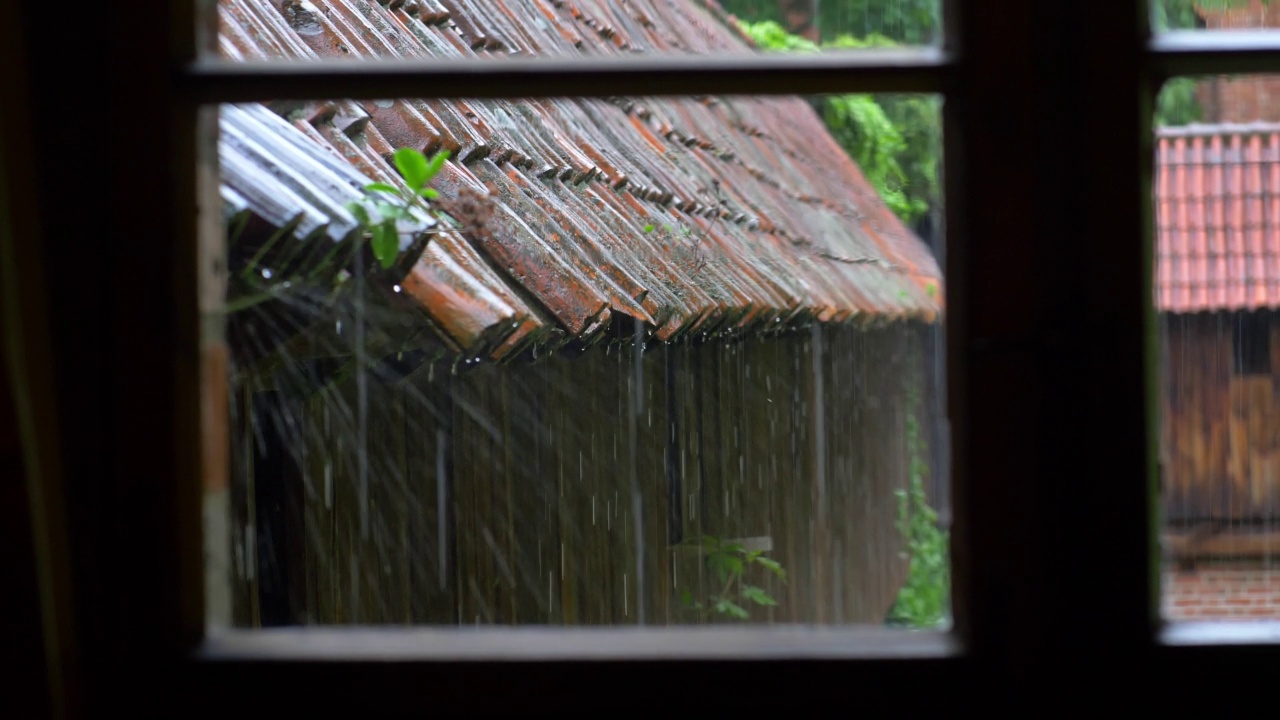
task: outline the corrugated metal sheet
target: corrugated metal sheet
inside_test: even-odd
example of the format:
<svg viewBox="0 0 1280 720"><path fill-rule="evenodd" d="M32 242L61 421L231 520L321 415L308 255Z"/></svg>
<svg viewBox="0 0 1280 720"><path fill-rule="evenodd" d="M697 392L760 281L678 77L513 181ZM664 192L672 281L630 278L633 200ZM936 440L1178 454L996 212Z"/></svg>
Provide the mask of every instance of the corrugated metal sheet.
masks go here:
<svg viewBox="0 0 1280 720"><path fill-rule="evenodd" d="M272 265L287 264L310 263L309 271L324 272L318 262L337 256L359 226L354 216L346 209L346 202L367 198L361 187L371 182L347 162L307 138L279 116L260 104L228 105L220 111L218 147L224 215L232 233L232 261L243 271L251 260L269 273ZM418 212L413 219L400 221L402 251L409 252L424 245L425 236L439 224L425 212ZM270 244L245 246L237 229L248 227L253 222L269 230ZM338 272L343 262L329 262L329 271ZM370 205L368 210L375 219L378 212ZM247 242L258 238L249 232Z"/></svg>
<svg viewBox="0 0 1280 720"><path fill-rule="evenodd" d="M1179 313L1222 310L1245 310L1280 307L1280 124L1264 123L1244 125L1202 125L1159 130L1157 141L1156 196L1158 240L1156 277L1157 305L1160 310Z"/></svg>
<svg viewBox="0 0 1280 720"><path fill-rule="evenodd" d="M395 147L449 148L455 156L435 182L448 204L488 203L481 224L433 241L404 286L460 349L500 356L552 331L587 339L619 314L641 319L663 340L700 333L780 327L784 323L938 317L942 295L939 270L929 251L890 212L802 98L730 98L492 101L374 101L272 106L301 132L327 146L366 176L385 181L392 172L384 159ZM372 0L220 0L221 49L228 58L451 57L520 54L595 55L644 51L706 53L747 49L738 33L686 0L529 0L523 3L468 0L411 0L384 6Z"/></svg>

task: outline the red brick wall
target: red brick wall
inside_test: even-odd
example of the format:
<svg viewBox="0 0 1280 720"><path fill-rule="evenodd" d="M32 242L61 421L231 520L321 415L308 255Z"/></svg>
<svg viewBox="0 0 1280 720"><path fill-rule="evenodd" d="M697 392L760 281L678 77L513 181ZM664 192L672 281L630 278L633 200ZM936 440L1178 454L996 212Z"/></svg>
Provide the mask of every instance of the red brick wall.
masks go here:
<svg viewBox="0 0 1280 720"><path fill-rule="evenodd" d="M1280 121L1280 76L1253 75L1239 78L1216 77L1201 83L1196 95L1203 109L1202 121L1207 123L1265 121ZM1200 12L1208 29L1280 28L1280 2L1264 3L1260 0L1252 0L1247 6L1226 10Z"/></svg>
<svg viewBox="0 0 1280 720"><path fill-rule="evenodd" d="M1225 565L1202 565L1191 571L1167 570L1163 579L1162 610L1166 620L1257 619L1280 619L1280 561L1269 567L1260 563Z"/></svg>
<svg viewBox="0 0 1280 720"><path fill-rule="evenodd" d="M1202 108L1202 122L1211 123L1263 121L1280 121L1280 76L1270 75L1252 75L1243 77L1215 77L1202 81L1197 88L1197 98Z"/></svg>
<svg viewBox="0 0 1280 720"><path fill-rule="evenodd" d="M1205 22L1206 27L1210 29L1220 29L1224 28L1235 29L1280 27L1280 5L1274 2L1265 3L1261 0L1250 0L1249 4L1239 7L1222 10L1197 10Z"/></svg>

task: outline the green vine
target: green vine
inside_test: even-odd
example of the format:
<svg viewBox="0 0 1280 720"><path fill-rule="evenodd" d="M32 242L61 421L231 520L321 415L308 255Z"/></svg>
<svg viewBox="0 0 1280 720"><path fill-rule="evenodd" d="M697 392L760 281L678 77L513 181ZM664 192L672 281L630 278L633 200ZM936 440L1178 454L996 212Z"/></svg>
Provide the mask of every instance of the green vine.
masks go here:
<svg viewBox="0 0 1280 720"><path fill-rule="evenodd" d="M897 524L906 546L903 554L909 562L907 579L887 617L888 624L920 628L936 628L945 622L949 611L950 587L948 534L939 527L937 513L929 504L924 482L929 470L924 454L927 449L920 435L919 424L914 412L918 393L911 391L908 395L908 412L905 425L909 471L908 488L896 491L899 502Z"/></svg>

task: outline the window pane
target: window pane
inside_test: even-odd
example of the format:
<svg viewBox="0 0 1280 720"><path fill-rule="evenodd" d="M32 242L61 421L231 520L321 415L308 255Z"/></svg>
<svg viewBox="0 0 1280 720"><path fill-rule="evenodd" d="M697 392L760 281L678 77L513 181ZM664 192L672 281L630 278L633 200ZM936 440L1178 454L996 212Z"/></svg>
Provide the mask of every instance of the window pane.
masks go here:
<svg viewBox="0 0 1280 720"><path fill-rule="evenodd" d="M943 418L939 193L939 98L922 96L837 97L291 103L221 107L219 150L229 278L221 322L229 349L230 489L207 494L211 621L248 627L319 623L554 624L764 622L941 624L947 613L946 429ZM445 113L471 122L433 129ZM441 166L431 164L440 146L454 151ZM406 180L424 192L406 201Z"/></svg>
<svg viewBox="0 0 1280 720"><path fill-rule="evenodd" d="M1280 28L1280 8L1267 0L1155 0L1152 4L1152 27L1158 31L1175 30L1252 30Z"/></svg>
<svg viewBox="0 0 1280 720"><path fill-rule="evenodd" d="M219 53L236 60L401 57L461 58L550 56L594 58L640 54L705 54L746 53L761 47L768 50L844 49L934 44L940 36L938 0L627 0L580 0L571 3L554 0L409 0L389 3L366 0L219 0Z"/></svg>
<svg viewBox="0 0 1280 720"><path fill-rule="evenodd" d="M1156 146L1157 273L1155 282L1161 346L1161 462L1165 578L1164 615L1170 619L1280 619L1280 568L1276 563L1280 542L1280 341L1280 169L1280 78L1269 76L1179 78L1169 82L1160 96Z"/></svg>

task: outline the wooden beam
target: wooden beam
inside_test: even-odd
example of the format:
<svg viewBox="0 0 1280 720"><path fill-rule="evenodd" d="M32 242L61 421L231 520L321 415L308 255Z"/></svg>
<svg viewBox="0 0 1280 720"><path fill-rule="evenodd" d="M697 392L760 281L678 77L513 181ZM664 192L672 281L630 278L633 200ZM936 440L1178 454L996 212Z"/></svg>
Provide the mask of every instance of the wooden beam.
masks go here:
<svg viewBox="0 0 1280 720"><path fill-rule="evenodd" d="M1214 558L1259 558L1280 555L1280 531L1255 531L1233 532L1229 530L1224 532L1199 532L1165 533L1162 537L1162 545L1172 558L1179 561Z"/></svg>

